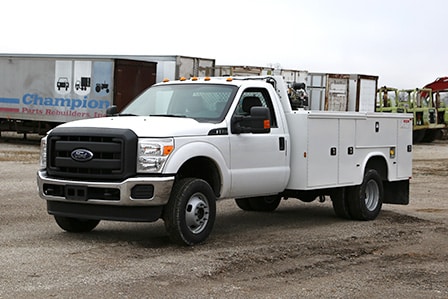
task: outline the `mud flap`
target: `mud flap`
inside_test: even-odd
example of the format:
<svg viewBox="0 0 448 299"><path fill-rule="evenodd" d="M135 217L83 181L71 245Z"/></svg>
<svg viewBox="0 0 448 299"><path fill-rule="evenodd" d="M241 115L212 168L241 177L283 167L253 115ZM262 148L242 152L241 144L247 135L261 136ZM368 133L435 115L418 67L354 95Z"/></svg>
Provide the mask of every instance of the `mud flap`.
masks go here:
<svg viewBox="0 0 448 299"><path fill-rule="evenodd" d="M392 204L398 204L405 205L409 204L409 180L404 180L400 181L395 181L393 182L383 181L384 191L384 196L383 203Z"/></svg>

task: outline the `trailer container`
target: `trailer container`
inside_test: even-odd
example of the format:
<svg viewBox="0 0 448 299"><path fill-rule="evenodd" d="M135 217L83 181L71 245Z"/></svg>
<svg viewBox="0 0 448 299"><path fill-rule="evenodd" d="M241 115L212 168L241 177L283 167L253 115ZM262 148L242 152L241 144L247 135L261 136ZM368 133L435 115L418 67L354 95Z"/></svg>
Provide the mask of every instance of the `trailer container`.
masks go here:
<svg viewBox="0 0 448 299"><path fill-rule="evenodd" d="M155 83L167 78L171 80L178 79L183 76L188 77L205 75L214 68L215 60L183 56L147 56L55 55L0 54L0 131L15 131L19 133L37 133L42 134L59 124L74 120L104 116L107 108L114 104L119 111L144 90Z"/></svg>
<svg viewBox="0 0 448 299"><path fill-rule="evenodd" d="M289 85L295 83L305 83L309 73L305 70L282 69L281 69L278 75L282 76L284 81Z"/></svg>
<svg viewBox="0 0 448 299"><path fill-rule="evenodd" d="M165 79L173 80L177 80L183 77L187 78L194 77L214 76L215 59L194 57L187 56L171 55L164 55L162 56L145 56L140 58L157 62L157 72L156 81L159 82L163 81Z"/></svg>
<svg viewBox="0 0 448 299"><path fill-rule="evenodd" d="M375 112L377 83L378 85L378 76L354 74L340 74L318 73L308 73L306 80L307 92L309 96L309 110L341 111Z"/></svg>
<svg viewBox="0 0 448 299"><path fill-rule="evenodd" d="M239 65L219 65L215 67L214 76L262 76L273 75L275 70L273 67L246 66L242 65L238 66Z"/></svg>

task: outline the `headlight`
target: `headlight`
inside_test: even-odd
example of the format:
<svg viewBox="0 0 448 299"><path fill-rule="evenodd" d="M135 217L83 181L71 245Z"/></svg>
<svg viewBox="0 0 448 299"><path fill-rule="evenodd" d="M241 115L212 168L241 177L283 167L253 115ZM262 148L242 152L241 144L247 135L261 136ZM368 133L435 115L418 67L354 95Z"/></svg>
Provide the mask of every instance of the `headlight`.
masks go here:
<svg viewBox="0 0 448 299"><path fill-rule="evenodd" d="M40 154L39 165L39 169L45 169L47 165L47 137L43 137L41 140L40 147Z"/></svg>
<svg viewBox="0 0 448 299"><path fill-rule="evenodd" d="M173 139L169 138L163 139L151 139L139 139L138 143L137 164L137 172L142 173L148 173L161 172L162 169L169 155L174 149L174 143Z"/></svg>

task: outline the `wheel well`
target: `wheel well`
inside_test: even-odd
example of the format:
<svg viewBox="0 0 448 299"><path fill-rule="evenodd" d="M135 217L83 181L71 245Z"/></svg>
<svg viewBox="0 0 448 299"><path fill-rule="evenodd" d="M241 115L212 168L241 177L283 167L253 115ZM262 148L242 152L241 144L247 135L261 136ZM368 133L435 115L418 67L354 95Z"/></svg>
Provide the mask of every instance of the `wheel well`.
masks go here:
<svg viewBox="0 0 448 299"><path fill-rule="evenodd" d="M179 170L176 176L176 180L189 177L193 177L202 179L208 182L217 197L219 197L220 193L221 185L221 179L218 168L215 163L210 159L206 157L195 157L185 162Z"/></svg>
<svg viewBox="0 0 448 299"><path fill-rule="evenodd" d="M375 169L378 173L380 176L382 180L387 180L388 174L388 169L387 164L384 158L379 156L375 156L370 158L366 165L365 170L366 171L370 169Z"/></svg>

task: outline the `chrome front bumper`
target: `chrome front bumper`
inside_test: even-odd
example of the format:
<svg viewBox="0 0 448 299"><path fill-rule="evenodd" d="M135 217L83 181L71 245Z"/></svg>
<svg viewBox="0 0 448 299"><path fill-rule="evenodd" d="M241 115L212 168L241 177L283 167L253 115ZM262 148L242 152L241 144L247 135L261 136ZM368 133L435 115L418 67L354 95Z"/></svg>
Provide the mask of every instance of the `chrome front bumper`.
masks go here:
<svg viewBox="0 0 448 299"><path fill-rule="evenodd" d="M39 170L37 174L37 181L40 197L48 201L76 202L79 203L108 205L119 206L161 206L167 204L174 181L174 176L164 177L142 177L130 178L120 182L102 182L76 181L48 178L46 171ZM90 190L100 190L93 193L110 190L118 194L116 198L112 199L102 198L97 198L86 195L84 199L80 196L74 199L67 195L67 188L72 188L69 190L80 190L87 193ZM132 198L132 189L137 186L152 186L152 191L147 197L143 196L136 198ZM63 190L58 192L49 192L54 189Z"/></svg>

